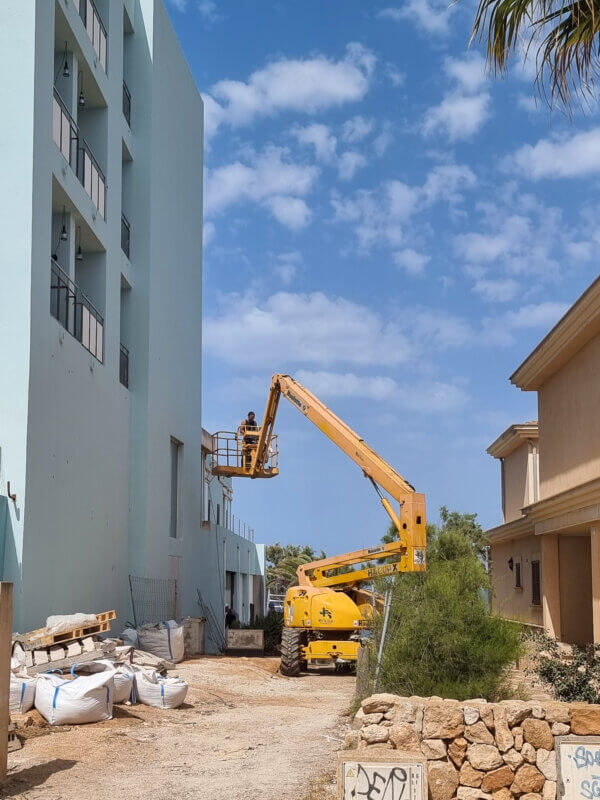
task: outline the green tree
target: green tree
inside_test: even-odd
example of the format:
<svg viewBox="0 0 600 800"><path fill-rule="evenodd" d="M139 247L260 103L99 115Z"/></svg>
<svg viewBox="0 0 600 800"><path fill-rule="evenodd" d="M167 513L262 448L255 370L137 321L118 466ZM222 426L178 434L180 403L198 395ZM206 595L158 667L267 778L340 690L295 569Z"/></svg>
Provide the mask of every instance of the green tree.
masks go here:
<svg viewBox="0 0 600 800"><path fill-rule="evenodd" d="M282 545L278 541L272 545L268 545L265 550L267 566L266 586L277 593L284 593L291 586L296 584L297 580L296 570L299 566L325 557L324 551L318 554L309 545Z"/></svg>
<svg viewBox="0 0 600 800"><path fill-rule="evenodd" d="M487 600L490 584L483 557L486 551L485 536L474 515L448 511L444 506L440 511L440 524L428 526L428 567L425 573L409 573L386 580L381 587L392 591L390 613L382 660L378 690L407 695L416 694L425 696L436 695L466 699L470 697L496 698L502 695L505 669L519 654L521 637L519 628L493 615ZM383 616L379 615L369 660L372 673L382 631Z"/></svg>
<svg viewBox="0 0 600 800"><path fill-rule="evenodd" d="M512 53L518 48L535 60L537 71L536 84L539 94L552 105L558 100L570 109L572 94L590 94L599 68L600 0L483 0L479 1L473 28L473 36L485 40L489 64L494 73L505 73Z"/></svg>

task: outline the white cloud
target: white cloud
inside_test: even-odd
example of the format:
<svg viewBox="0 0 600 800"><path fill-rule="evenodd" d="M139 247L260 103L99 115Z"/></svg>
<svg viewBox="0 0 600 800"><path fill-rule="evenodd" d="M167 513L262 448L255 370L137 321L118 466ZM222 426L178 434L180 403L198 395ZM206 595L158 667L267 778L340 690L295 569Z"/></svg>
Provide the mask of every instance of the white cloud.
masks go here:
<svg viewBox="0 0 600 800"><path fill-rule="evenodd" d="M539 106L537 101L535 97L530 95L526 95L521 92L518 96L517 101L520 108L530 113L537 113L539 110Z"/></svg>
<svg viewBox="0 0 600 800"><path fill-rule="evenodd" d="M388 401L397 407L421 413L434 413L455 411L464 407L468 401L468 397L461 387L451 384L435 381L413 385L409 393L393 379L387 376L371 376L352 373L339 373L324 371L315 371L299 370L294 377L318 396L323 398L342 397L364 398L377 401Z"/></svg>
<svg viewBox="0 0 600 800"><path fill-rule="evenodd" d="M474 287L474 291L482 297L486 302L507 302L513 299L517 295L519 288L519 284L513 279L490 279L480 278L475 281Z"/></svg>
<svg viewBox="0 0 600 800"><path fill-rule="evenodd" d="M533 180L539 180L545 178L574 178L585 177L600 172L600 126L587 131L574 134L568 137L558 137L540 140L534 145L524 145L505 161L505 167Z"/></svg>
<svg viewBox="0 0 600 800"><path fill-rule="evenodd" d="M314 147L316 156L319 161L330 162L336 158L337 143L337 139L331 132L329 127L320 123L314 123L303 127L297 126L292 129L292 133L301 144L310 145Z"/></svg>
<svg viewBox="0 0 600 800"><path fill-rule="evenodd" d="M546 301L541 303L525 305L516 311L507 313L505 318L511 328L521 329L526 328L545 327L550 328L562 317L569 307L566 303Z"/></svg>
<svg viewBox="0 0 600 800"><path fill-rule="evenodd" d="M338 171L340 179L346 181L351 179L354 175L357 169L366 165L367 162L365 157L361 154L355 151L348 151L341 154L338 163Z"/></svg>
<svg viewBox="0 0 600 800"><path fill-rule="evenodd" d="M350 180L358 168L366 164L366 158L361 154L355 151L347 151L338 156L337 149L338 142L328 126L320 123L314 123L303 127L297 126L292 129L292 133L301 144L314 146L316 159L329 165L335 165L342 180Z"/></svg>
<svg viewBox="0 0 600 800"><path fill-rule="evenodd" d="M334 191L331 198L335 221L350 223L361 247L367 249L374 245L386 245L396 248L403 243L403 226L418 212L442 200L457 204L461 198L461 191L474 185L475 177L468 167L459 165L442 165L431 170L423 186L411 186L400 181L387 181L376 190L357 189L350 197L344 198Z"/></svg>
<svg viewBox="0 0 600 800"><path fill-rule="evenodd" d="M513 344L519 331L526 329L541 328L545 331L549 331L568 309L568 304L550 301L537 304L527 304L514 311L510 311L496 317L483 319L482 341L489 345L509 346Z"/></svg>
<svg viewBox="0 0 600 800"><path fill-rule="evenodd" d="M385 153L393 141L392 125L388 122L384 122L381 132L378 135L374 140L373 144L375 152L378 157L382 157Z"/></svg>
<svg viewBox="0 0 600 800"><path fill-rule="evenodd" d="M486 64L485 59L478 53L474 52L461 59L448 58L445 63L445 71L447 76L456 81L460 88L468 94L473 94L479 91L486 81Z"/></svg>
<svg viewBox="0 0 600 800"><path fill-rule="evenodd" d="M282 195L276 195L265 199L265 205L277 220L283 225L295 231L299 230L306 226L310 221L312 213L305 201L301 198Z"/></svg>
<svg viewBox="0 0 600 800"><path fill-rule="evenodd" d="M371 133L374 127L374 120L358 115L344 122L342 133L343 140L351 143L355 143L361 141Z"/></svg>
<svg viewBox="0 0 600 800"><path fill-rule="evenodd" d="M309 114L362 99L368 91L376 60L373 53L358 43L352 43L347 46L346 55L342 60L334 61L322 55L307 59L280 59L251 74L247 81L233 80L222 80L211 87L210 93L205 98L208 123L206 127L207 137L213 134L222 123L237 126L250 124L257 117L274 115L283 111L294 111Z"/></svg>
<svg viewBox="0 0 600 800"><path fill-rule="evenodd" d="M306 203L302 198L310 192L318 174L318 168L291 162L287 149L269 146L261 153L251 153L247 164L240 161L207 171L205 183L205 209L207 216L214 216L229 206L242 201L251 201L268 208L278 221L294 230L302 227L309 221L310 211Z"/></svg>
<svg viewBox="0 0 600 800"><path fill-rule="evenodd" d="M448 349L460 347L472 343L474 338L473 330L469 324L461 318L437 309L422 308L418 307L409 312L405 312L404 319L405 323L410 326L411 334L421 351L427 347L437 352Z"/></svg>
<svg viewBox="0 0 600 800"><path fill-rule="evenodd" d="M469 97L459 93L452 93L446 96L439 105L428 109L423 119L422 130L427 136L441 129L447 133L451 141L471 138L481 127L490 115L490 95L486 92Z"/></svg>
<svg viewBox="0 0 600 800"><path fill-rule="evenodd" d="M405 83L406 75L398 70L393 64L387 64L385 69L385 73L386 77L390 80L391 84L396 88L401 86Z"/></svg>
<svg viewBox="0 0 600 800"><path fill-rule="evenodd" d="M187 4L187 0L170 0L171 4L179 11L182 12L186 10Z"/></svg>
<svg viewBox="0 0 600 800"><path fill-rule="evenodd" d="M213 240L215 236L216 230L214 223L207 221L203 223L203 244L204 248L208 247Z"/></svg>
<svg viewBox="0 0 600 800"><path fill-rule="evenodd" d="M450 11L450 3L444 1L440 2L425 0L407 0L404 5L397 7L389 7L379 12L377 16L382 19L387 19L397 22L412 22L422 33L430 35L445 36L449 33Z"/></svg>
<svg viewBox="0 0 600 800"><path fill-rule="evenodd" d="M278 254L276 260L274 271L284 285L289 286L296 276L299 267L302 261L302 257L299 251L291 251Z"/></svg>
<svg viewBox="0 0 600 800"><path fill-rule="evenodd" d="M261 303L249 295L229 295L223 298L221 314L205 318L203 343L207 353L236 366L248 366L248 352L253 352L252 365L264 366L274 371L295 369L302 364L323 367L339 363L365 366L402 364L411 356L411 346L407 337L395 323L386 321L370 308L340 297L329 297L323 293L301 294L278 292Z"/></svg>
<svg viewBox="0 0 600 800"><path fill-rule="evenodd" d="M423 274L425 266L431 257L420 253L411 248L407 248L394 253L394 260L397 265L410 275L419 275Z"/></svg>
<svg viewBox="0 0 600 800"><path fill-rule="evenodd" d="M197 0L197 7L201 15L205 21L210 23L219 21L223 18L217 11L217 6L214 0Z"/></svg>
<svg viewBox="0 0 600 800"><path fill-rule="evenodd" d="M451 141L470 138L478 131L490 115L490 94L481 90L486 81L485 62L479 53L471 53L461 59L447 58L444 69L448 78L454 82L455 86L444 98L440 104L429 108L423 117L422 130L425 135L430 135L439 130L446 131Z"/></svg>

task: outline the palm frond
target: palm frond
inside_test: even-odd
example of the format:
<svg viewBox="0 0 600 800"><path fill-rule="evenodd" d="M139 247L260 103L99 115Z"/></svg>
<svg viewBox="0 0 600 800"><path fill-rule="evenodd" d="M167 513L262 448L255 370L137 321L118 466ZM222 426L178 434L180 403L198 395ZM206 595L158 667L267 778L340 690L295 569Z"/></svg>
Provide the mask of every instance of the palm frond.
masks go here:
<svg viewBox="0 0 600 800"><path fill-rule="evenodd" d="M525 57L535 50L536 66L536 87L539 94L551 107L560 102L570 113L573 96L587 97L593 94L595 80L600 72L600 0L480 0L474 23L472 38L485 40L489 67L494 74L505 73L512 54L523 44Z"/></svg>

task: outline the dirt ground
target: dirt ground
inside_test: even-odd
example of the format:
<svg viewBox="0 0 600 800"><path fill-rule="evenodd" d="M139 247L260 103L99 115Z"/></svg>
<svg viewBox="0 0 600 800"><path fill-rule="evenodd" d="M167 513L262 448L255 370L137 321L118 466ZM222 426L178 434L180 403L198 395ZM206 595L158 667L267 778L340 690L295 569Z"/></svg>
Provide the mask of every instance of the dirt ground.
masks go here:
<svg viewBox="0 0 600 800"><path fill-rule="evenodd" d="M276 675L278 659L210 657L180 663L175 673L190 683L185 705L175 710L160 710L141 705L115 707L115 718L103 723L62 728L43 726L36 711L29 716L40 723L23 729L28 737L22 750L9 754L9 777L0 797L38 800L112 800L116 798L164 800L301 800L318 777L333 769L349 721L341 716L349 708L354 688L354 676L322 671L294 679Z"/></svg>

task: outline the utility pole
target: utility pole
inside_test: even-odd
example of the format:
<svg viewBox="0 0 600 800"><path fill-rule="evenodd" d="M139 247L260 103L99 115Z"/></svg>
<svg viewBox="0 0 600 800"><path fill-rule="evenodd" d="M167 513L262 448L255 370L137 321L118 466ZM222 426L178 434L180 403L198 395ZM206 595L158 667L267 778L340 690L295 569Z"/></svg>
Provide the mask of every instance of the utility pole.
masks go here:
<svg viewBox="0 0 600 800"><path fill-rule="evenodd" d="M10 666L12 643L13 605L13 582L0 582L0 782L6 778L7 769L9 711L10 674Z"/></svg>

